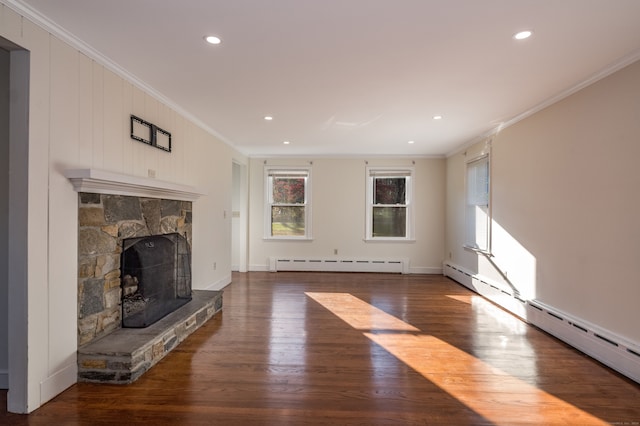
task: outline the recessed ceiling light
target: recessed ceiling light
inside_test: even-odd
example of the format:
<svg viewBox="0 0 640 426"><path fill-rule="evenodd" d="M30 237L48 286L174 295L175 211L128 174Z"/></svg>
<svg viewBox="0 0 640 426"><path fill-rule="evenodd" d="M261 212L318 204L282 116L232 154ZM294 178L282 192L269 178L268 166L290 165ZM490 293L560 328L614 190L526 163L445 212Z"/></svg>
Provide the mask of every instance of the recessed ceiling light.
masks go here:
<svg viewBox="0 0 640 426"><path fill-rule="evenodd" d="M444 117L441 115L434 115L433 118L435 120L440 120Z"/></svg>
<svg viewBox="0 0 640 426"><path fill-rule="evenodd" d="M264 120L269 121L273 120L273 117L271 116L266 116L265 115Z"/></svg>
<svg viewBox="0 0 640 426"><path fill-rule="evenodd" d="M524 30L514 34L513 38L517 40L523 40L528 38L532 36L533 32L530 30Z"/></svg>
<svg viewBox="0 0 640 426"><path fill-rule="evenodd" d="M412 140L411 140L407 142L409 143L407 144L413 144L416 142Z"/></svg>
<svg viewBox="0 0 640 426"><path fill-rule="evenodd" d="M282 143L286 145L290 144L290 141L285 141Z"/></svg>
<svg viewBox="0 0 640 426"><path fill-rule="evenodd" d="M219 37L215 36L205 36L204 38L206 42L215 45L217 45L221 43L221 39Z"/></svg>

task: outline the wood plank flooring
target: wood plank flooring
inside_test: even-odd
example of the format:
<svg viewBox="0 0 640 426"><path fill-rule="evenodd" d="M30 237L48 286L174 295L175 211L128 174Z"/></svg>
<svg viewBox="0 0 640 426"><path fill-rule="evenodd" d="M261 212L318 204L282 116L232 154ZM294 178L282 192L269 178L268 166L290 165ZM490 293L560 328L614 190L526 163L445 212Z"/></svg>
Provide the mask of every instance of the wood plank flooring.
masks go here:
<svg viewBox="0 0 640 426"><path fill-rule="evenodd" d="M0 413L0 424L25 425L352 425L580 425L603 424L640 425L640 386L544 333L526 324L443 276L339 273L261 273L233 274L233 283L225 289L223 312L203 326L133 385L77 384L28 416ZM6 407L6 391L0 394L0 404Z"/></svg>

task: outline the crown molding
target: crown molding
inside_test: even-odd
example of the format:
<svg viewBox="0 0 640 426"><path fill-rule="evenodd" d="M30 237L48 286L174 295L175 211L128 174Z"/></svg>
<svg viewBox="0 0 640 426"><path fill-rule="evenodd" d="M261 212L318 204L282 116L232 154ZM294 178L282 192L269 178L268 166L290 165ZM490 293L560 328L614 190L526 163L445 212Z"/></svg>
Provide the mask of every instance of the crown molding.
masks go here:
<svg viewBox="0 0 640 426"><path fill-rule="evenodd" d="M640 59L640 48L624 56L598 71L593 74L586 79L549 98L487 131L465 142L445 155L448 158L463 151L472 145L497 134L502 130L511 126L552 105L605 78Z"/></svg>
<svg viewBox="0 0 640 426"><path fill-rule="evenodd" d="M128 71L117 63L95 49L70 32L36 10L29 5L20 0L0 0L0 3L2 3L22 16L28 19L52 35L60 39L77 50L143 91L154 97L181 115L224 143L237 150L238 149L232 142L169 98L146 83L135 75Z"/></svg>

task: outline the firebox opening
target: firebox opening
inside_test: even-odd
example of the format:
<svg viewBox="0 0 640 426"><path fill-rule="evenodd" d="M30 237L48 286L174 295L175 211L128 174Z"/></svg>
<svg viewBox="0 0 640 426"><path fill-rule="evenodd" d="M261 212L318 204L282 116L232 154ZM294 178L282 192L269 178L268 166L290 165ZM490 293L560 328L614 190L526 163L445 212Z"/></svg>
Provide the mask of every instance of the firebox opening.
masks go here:
<svg viewBox="0 0 640 426"><path fill-rule="evenodd" d="M178 233L124 239L121 259L122 327L133 328L145 328L187 303L191 300L191 259L189 245L186 239Z"/></svg>

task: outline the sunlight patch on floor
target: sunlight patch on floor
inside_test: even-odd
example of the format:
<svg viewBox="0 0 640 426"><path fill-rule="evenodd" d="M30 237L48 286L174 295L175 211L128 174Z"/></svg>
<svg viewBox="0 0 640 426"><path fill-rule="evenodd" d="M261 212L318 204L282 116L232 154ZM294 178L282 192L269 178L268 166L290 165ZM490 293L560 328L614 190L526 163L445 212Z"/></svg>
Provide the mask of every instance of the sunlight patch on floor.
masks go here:
<svg viewBox="0 0 640 426"><path fill-rule="evenodd" d="M557 423L560 419L563 424L604 425L609 424L542 390L483 361L432 335L422 334L419 329L347 293L305 293L310 297L354 328L363 331L363 335L383 348L398 359L465 405L496 425L509 425L524 422L531 424L549 424L550 419ZM488 306L476 301L474 309L487 310ZM469 304L468 298L459 300Z"/></svg>
<svg viewBox="0 0 640 426"><path fill-rule="evenodd" d="M346 293L317 293L307 292L306 295L316 301L355 329L360 330L413 331L421 331L415 327L351 295Z"/></svg>

